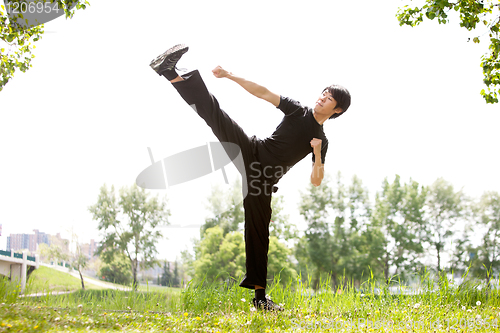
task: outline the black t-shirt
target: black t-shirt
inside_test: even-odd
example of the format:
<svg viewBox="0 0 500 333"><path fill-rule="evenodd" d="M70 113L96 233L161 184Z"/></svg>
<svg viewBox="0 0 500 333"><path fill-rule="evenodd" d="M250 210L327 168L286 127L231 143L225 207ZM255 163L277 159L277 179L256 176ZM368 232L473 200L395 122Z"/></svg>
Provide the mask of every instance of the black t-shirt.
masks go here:
<svg viewBox="0 0 500 333"><path fill-rule="evenodd" d="M294 165L310 153L314 152L309 142L314 138L322 139L321 159L324 164L325 158L328 147L328 141L324 133L323 128L315 119L311 108L302 106L300 103L290 98L281 96L278 108L285 114L281 122L271 136L262 140L258 148L259 159L263 167L268 166L273 167L267 173L268 175L273 174L276 182ZM312 161L315 162L315 155L312 153Z"/></svg>

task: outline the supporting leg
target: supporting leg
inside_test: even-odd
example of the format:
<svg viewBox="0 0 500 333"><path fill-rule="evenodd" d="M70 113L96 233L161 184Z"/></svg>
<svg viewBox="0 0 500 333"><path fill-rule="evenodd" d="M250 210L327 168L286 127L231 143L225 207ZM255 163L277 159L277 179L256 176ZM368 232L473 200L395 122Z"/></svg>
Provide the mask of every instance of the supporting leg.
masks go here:
<svg viewBox="0 0 500 333"><path fill-rule="evenodd" d="M256 152L256 142L248 137L241 128L221 109L217 100L213 95L209 93L198 71L194 71L170 80L183 99L196 110L198 114L211 128L216 137L222 142L231 142L237 144L241 151L244 163L243 170L238 169L242 175L246 175L243 180L243 186L248 188L248 195L244 198L245 221L246 267L247 274L239 286L256 290L259 295L265 295L269 241L269 226L271 215L271 189L272 185L270 181L262 178L263 173Z"/></svg>

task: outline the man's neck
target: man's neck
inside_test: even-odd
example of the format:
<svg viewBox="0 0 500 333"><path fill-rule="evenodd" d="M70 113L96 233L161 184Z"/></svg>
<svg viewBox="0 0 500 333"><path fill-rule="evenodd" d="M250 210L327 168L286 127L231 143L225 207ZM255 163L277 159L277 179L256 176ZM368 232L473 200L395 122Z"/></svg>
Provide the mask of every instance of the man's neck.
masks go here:
<svg viewBox="0 0 500 333"><path fill-rule="evenodd" d="M315 119L318 123L319 125L323 125L324 122L328 119L329 119L329 116L325 115L318 114L317 112L313 111L313 115Z"/></svg>

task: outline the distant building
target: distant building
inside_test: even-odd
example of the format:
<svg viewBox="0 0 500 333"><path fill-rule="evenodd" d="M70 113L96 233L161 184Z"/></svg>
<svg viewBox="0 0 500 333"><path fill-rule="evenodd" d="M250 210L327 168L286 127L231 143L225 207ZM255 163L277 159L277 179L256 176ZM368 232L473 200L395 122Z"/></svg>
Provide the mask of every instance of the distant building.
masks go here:
<svg viewBox="0 0 500 333"><path fill-rule="evenodd" d="M87 255L88 258L91 259L95 256L97 245L97 243L93 240L95 239L91 239L90 241L90 245L89 243L83 244L81 245L81 249L84 254Z"/></svg>
<svg viewBox="0 0 500 333"><path fill-rule="evenodd" d="M11 234L7 238L7 245L6 250L8 251L12 250L15 251L28 250L32 255L38 250L38 245L42 244L53 245L60 247L62 251L66 253L70 252L69 246L70 244L69 240L62 238L60 234L52 235L41 232L37 229L35 229L33 234ZM91 238L90 243L82 244L80 245L83 253L91 260L95 255L98 244Z"/></svg>
<svg viewBox="0 0 500 333"><path fill-rule="evenodd" d="M34 234L30 235L30 241L29 246L30 244L29 251L34 253L37 249L38 244L45 244L50 245L50 235L47 234L39 231L38 229L34 229Z"/></svg>
<svg viewBox="0 0 500 333"><path fill-rule="evenodd" d="M28 234L9 234L11 235L7 237L7 251L12 250L16 251L25 249L29 249L30 235Z"/></svg>
<svg viewBox="0 0 500 333"><path fill-rule="evenodd" d="M59 232L55 235L57 236L49 235L50 243L49 245L53 244L60 247L62 250L62 251L66 253L69 252L69 240L65 239L62 238Z"/></svg>
<svg viewBox="0 0 500 333"><path fill-rule="evenodd" d="M35 253L39 244L45 244L50 245L52 236L43 232L41 232L37 229L35 229L33 234L11 234L7 238L7 242L6 251L14 250L13 251L27 250L31 253ZM56 236L64 243L65 240L61 239L60 234Z"/></svg>

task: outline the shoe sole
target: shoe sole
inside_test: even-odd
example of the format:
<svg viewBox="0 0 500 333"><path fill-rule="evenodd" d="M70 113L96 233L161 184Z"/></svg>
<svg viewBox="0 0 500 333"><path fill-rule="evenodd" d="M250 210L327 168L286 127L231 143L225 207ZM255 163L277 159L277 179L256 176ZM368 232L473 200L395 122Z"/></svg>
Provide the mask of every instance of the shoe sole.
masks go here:
<svg viewBox="0 0 500 333"><path fill-rule="evenodd" d="M284 308L280 306L273 302L274 306L267 306L263 304L259 304L255 302L253 302L254 308L258 309L256 310L270 311L274 311L279 312L284 311Z"/></svg>
<svg viewBox="0 0 500 333"><path fill-rule="evenodd" d="M188 51L189 47L184 44L179 44L172 47L159 56L153 60L151 61L150 66L157 72L168 57L173 56L180 56ZM164 68L167 69L169 68Z"/></svg>

